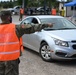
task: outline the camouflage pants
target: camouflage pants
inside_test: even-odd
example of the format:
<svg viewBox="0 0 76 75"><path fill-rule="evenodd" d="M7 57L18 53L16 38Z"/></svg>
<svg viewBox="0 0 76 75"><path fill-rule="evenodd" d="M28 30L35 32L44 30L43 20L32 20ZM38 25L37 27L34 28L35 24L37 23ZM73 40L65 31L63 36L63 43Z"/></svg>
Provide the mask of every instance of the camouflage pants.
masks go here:
<svg viewBox="0 0 76 75"><path fill-rule="evenodd" d="M19 75L19 59L11 61L6 61L4 62L5 61L0 61L0 75Z"/></svg>

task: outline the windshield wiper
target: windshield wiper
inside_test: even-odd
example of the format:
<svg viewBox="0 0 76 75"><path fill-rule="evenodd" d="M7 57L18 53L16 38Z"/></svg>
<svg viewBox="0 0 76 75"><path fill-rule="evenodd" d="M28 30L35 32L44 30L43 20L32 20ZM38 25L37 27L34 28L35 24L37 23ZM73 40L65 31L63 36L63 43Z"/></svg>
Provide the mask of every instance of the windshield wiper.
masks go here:
<svg viewBox="0 0 76 75"><path fill-rule="evenodd" d="M51 30L55 30L57 29L45 28L43 29L47 31Z"/></svg>
<svg viewBox="0 0 76 75"><path fill-rule="evenodd" d="M70 29L76 29L76 28L59 28L58 30Z"/></svg>

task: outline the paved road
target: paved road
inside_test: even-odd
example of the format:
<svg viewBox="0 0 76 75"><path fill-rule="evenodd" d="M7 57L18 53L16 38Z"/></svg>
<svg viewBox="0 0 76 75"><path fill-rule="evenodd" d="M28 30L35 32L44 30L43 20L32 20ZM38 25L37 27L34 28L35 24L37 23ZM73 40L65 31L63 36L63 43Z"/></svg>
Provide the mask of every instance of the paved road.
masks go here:
<svg viewBox="0 0 76 75"><path fill-rule="evenodd" d="M75 60L71 61L61 61L47 62L43 61L39 56L39 54L29 50L30 49L25 49L25 50L22 57L19 59L21 59L20 68L20 75L31 75L29 74L34 75L76 75L76 61Z"/></svg>
<svg viewBox="0 0 76 75"><path fill-rule="evenodd" d="M75 60L73 61L61 61L47 62L43 61L40 57L39 54L28 49L25 49L23 53L23 56L20 57L21 62L19 67L20 69L19 70L20 74L18 75L76 75L76 61ZM13 16L13 22L16 23L20 23L20 21L18 21L19 17L20 16Z"/></svg>
<svg viewBox="0 0 76 75"><path fill-rule="evenodd" d="M12 18L13 23L19 24L21 21L19 21L19 16L17 15L12 16L13 20ZM27 16L23 16L23 20L25 17Z"/></svg>

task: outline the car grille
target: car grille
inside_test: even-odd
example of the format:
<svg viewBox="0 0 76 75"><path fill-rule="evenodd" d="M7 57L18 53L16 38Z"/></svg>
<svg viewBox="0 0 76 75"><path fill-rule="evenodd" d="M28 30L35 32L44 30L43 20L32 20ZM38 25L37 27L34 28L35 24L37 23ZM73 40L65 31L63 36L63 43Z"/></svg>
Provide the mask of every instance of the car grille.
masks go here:
<svg viewBox="0 0 76 75"><path fill-rule="evenodd" d="M75 49L76 49L76 44L72 45L72 48Z"/></svg>
<svg viewBox="0 0 76 75"><path fill-rule="evenodd" d="M70 42L75 43L76 43L76 40L73 40Z"/></svg>
<svg viewBox="0 0 76 75"><path fill-rule="evenodd" d="M76 44L73 44L72 47L74 49L76 49ZM76 40L73 40L70 42L75 43L76 43Z"/></svg>
<svg viewBox="0 0 76 75"><path fill-rule="evenodd" d="M75 54L70 57L72 58L76 58L76 54Z"/></svg>

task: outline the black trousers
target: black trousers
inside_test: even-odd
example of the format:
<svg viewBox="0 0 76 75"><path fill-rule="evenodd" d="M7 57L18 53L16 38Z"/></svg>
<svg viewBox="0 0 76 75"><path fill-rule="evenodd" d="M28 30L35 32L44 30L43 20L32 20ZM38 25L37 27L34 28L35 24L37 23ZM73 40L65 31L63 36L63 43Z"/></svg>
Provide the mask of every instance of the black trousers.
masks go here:
<svg viewBox="0 0 76 75"><path fill-rule="evenodd" d="M23 15L24 14L20 14L19 21L22 21Z"/></svg>
<svg viewBox="0 0 76 75"><path fill-rule="evenodd" d="M0 75L19 75L19 61L20 63L19 57L18 59L10 61L0 61Z"/></svg>

